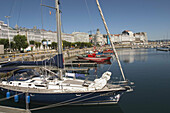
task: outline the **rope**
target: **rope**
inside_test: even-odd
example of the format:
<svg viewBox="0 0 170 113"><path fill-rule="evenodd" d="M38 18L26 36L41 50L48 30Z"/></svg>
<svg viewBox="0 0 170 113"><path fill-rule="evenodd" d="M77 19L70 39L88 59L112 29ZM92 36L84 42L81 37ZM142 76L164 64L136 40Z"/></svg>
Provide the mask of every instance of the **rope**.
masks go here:
<svg viewBox="0 0 170 113"><path fill-rule="evenodd" d="M44 33L43 28L44 30L43 19L43 7L41 5L41 20L42 28L43 40L44 38ZM41 0L41 4L43 4L43 0Z"/></svg>
<svg viewBox="0 0 170 113"><path fill-rule="evenodd" d="M20 4L21 4L19 11L19 13L17 21L17 25L18 25L20 17L22 6L22 4L23 0L21 0Z"/></svg>
<svg viewBox="0 0 170 113"><path fill-rule="evenodd" d="M74 100L85 97L94 93L90 93L88 94L87 94L83 96L75 98L65 101L58 103L46 106L37 108L30 109L30 111L33 111L43 109L54 107L66 105L70 104L70 103L74 103L69 101L73 101L76 102L78 101L74 101ZM71 102L69 103L66 102Z"/></svg>
<svg viewBox="0 0 170 113"><path fill-rule="evenodd" d="M85 2L87 10L90 20L91 26L93 22L92 21L92 20L89 8L86 0L85 1Z"/></svg>
<svg viewBox="0 0 170 113"><path fill-rule="evenodd" d="M30 111L35 111L35 110L46 109L46 108L51 108L51 107L59 107L59 106L69 105L70 104L78 103L79 102L85 101L90 99L93 99L101 96L100 95L94 96L93 97L89 97L90 98L82 99L82 100L74 101L69 103L60 102L64 104L53 104L54 105L44 106L44 107L34 108L34 109L30 109ZM73 100L78 99L78 98L73 99ZM107 93L106 93L107 94ZM89 94L88 95L89 95ZM85 95L84 95L85 96ZM87 96L87 95L86 96ZM80 98L81 98L81 97ZM72 99L71 100L72 100Z"/></svg>
<svg viewBox="0 0 170 113"><path fill-rule="evenodd" d="M64 33L64 26L62 21L63 20L63 16L62 15L60 15L61 20L60 21L61 21L61 28L63 33ZM60 2L60 10L62 10L62 2ZM61 14L61 13L60 14Z"/></svg>
<svg viewBox="0 0 170 113"><path fill-rule="evenodd" d="M0 101L2 101L10 99L14 97L16 95L12 95L14 96L11 96L8 98L5 97L5 98L0 99ZM25 94L23 93L19 93L21 94L17 94L20 95Z"/></svg>
<svg viewBox="0 0 170 113"><path fill-rule="evenodd" d="M110 69L113 64L112 62L111 65L109 67L107 71L110 70ZM113 61L115 57L114 56L113 54L112 57Z"/></svg>
<svg viewBox="0 0 170 113"><path fill-rule="evenodd" d="M11 15L11 14L15 5L16 1L15 3L15 0L13 0L9 14L10 17Z"/></svg>
<svg viewBox="0 0 170 113"><path fill-rule="evenodd" d="M93 23L92 18L88 5L87 0L85 0L85 2L87 10L89 17L91 27L92 25L92 30L89 31L90 35L94 34L93 33L94 30L95 32L94 27L95 29L94 25L94 21Z"/></svg>

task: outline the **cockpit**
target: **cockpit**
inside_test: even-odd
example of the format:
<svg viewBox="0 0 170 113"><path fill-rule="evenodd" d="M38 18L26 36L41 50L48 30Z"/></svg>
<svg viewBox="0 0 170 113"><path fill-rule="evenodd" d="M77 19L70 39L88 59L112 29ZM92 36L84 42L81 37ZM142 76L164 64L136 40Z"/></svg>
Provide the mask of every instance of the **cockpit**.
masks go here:
<svg viewBox="0 0 170 113"><path fill-rule="evenodd" d="M27 80L31 78L38 77L40 77L40 74L36 71L32 69L20 69L22 70L15 71L12 76L7 80L12 81L23 81Z"/></svg>

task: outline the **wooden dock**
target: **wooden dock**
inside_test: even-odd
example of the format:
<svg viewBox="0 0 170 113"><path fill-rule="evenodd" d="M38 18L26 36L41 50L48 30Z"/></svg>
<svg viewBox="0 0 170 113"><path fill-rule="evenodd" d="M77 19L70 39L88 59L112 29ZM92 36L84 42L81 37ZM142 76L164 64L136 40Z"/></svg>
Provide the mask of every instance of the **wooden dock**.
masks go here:
<svg viewBox="0 0 170 113"><path fill-rule="evenodd" d="M70 71L88 71L90 69L88 68L77 68L79 69L71 68L66 68L63 70ZM60 69L54 68L47 68L50 70L55 71L59 70Z"/></svg>
<svg viewBox="0 0 170 113"><path fill-rule="evenodd" d="M31 112L24 109L17 108L4 106L0 106L0 113L31 113Z"/></svg>
<svg viewBox="0 0 170 113"><path fill-rule="evenodd" d="M64 65L67 67L73 66L74 67L97 67L97 63L65 63Z"/></svg>
<svg viewBox="0 0 170 113"><path fill-rule="evenodd" d="M90 61L88 60L73 60L72 63L88 63Z"/></svg>

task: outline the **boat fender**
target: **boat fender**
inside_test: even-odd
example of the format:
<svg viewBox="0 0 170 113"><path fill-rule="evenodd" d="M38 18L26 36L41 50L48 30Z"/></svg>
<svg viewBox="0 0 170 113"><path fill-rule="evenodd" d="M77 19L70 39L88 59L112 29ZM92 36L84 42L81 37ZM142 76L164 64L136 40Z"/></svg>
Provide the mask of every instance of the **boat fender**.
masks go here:
<svg viewBox="0 0 170 113"><path fill-rule="evenodd" d="M7 92L6 94L6 98L9 99L10 97L10 92Z"/></svg>
<svg viewBox="0 0 170 113"><path fill-rule="evenodd" d="M26 96L26 103L30 103L30 96Z"/></svg>
<svg viewBox="0 0 170 113"><path fill-rule="evenodd" d="M14 97L14 101L17 102L19 101L18 95L15 95Z"/></svg>

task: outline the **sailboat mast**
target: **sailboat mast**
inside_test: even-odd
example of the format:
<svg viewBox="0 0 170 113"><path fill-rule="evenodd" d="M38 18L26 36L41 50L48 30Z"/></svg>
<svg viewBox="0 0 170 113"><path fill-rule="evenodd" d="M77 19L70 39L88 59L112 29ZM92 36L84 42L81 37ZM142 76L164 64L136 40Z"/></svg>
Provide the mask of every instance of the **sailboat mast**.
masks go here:
<svg viewBox="0 0 170 113"><path fill-rule="evenodd" d="M63 59L62 46L61 31L60 16L59 4L59 0L55 0L56 13L56 17L57 29L57 36L58 50L58 56L57 60L59 61L57 61L59 65L58 64L59 72L59 77L62 81L62 69L64 68L63 63Z"/></svg>
<svg viewBox="0 0 170 113"><path fill-rule="evenodd" d="M111 43L113 50L115 54L116 59L118 63L122 76L125 82L125 79L126 81L124 74L120 61L116 50L114 45L111 40L111 36L108 28L103 14L98 0L96 0L97 5L102 19L106 30L107 34L109 37L109 39Z"/></svg>

